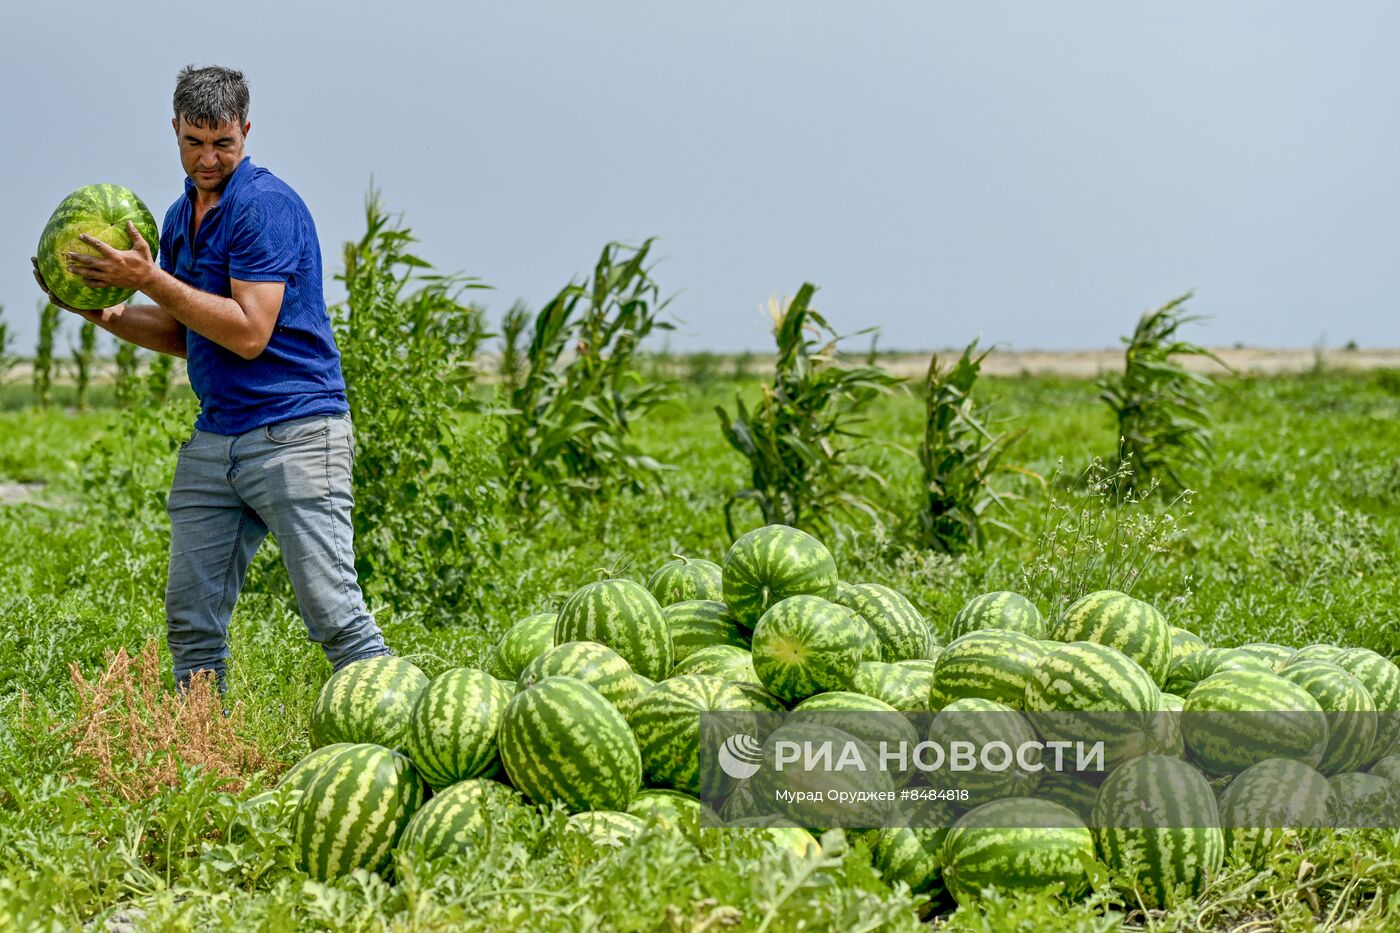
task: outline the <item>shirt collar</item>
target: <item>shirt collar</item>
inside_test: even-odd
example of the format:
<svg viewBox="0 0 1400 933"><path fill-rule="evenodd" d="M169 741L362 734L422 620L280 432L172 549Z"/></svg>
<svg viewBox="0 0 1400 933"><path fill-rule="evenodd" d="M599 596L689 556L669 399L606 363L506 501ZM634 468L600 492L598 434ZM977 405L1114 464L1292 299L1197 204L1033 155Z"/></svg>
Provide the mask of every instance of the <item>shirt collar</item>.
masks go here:
<svg viewBox="0 0 1400 933"><path fill-rule="evenodd" d="M232 194L245 178L252 173L255 167L251 162L250 157L245 156L228 180L220 197L220 204ZM186 176L184 180L184 190L186 196L192 203L195 195L195 186L193 181Z"/></svg>

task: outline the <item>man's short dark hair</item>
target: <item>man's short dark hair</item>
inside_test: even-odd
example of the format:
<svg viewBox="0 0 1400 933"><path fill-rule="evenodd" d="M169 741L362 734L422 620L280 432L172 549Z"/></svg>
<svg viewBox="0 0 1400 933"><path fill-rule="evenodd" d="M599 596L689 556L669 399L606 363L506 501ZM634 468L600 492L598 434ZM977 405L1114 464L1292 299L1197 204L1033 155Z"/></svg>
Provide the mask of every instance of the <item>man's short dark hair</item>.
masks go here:
<svg viewBox="0 0 1400 933"><path fill-rule="evenodd" d="M213 127L235 121L240 127L246 122L249 108L249 91L242 72L218 66L199 68L189 65L179 72L174 95L174 114L177 119L183 117L187 123L201 127Z"/></svg>

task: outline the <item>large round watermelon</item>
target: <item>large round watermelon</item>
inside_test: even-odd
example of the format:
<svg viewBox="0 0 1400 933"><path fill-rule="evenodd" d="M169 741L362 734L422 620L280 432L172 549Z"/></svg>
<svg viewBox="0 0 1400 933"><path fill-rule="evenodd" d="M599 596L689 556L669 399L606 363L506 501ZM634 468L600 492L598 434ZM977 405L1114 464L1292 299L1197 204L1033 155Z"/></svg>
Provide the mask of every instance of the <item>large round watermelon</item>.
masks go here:
<svg viewBox="0 0 1400 933"><path fill-rule="evenodd" d="M1356 677L1371 695L1379 715L1376 737L1373 746L1370 761L1374 761L1400 750L1400 670L1395 663L1369 649L1353 648L1345 651L1334 659L1335 663Z"/></svg>
<svg viewBox="0 0 1400 933"><path fill-rule="evenodd" d="M132 242L127 224L131 221L148 244L154 260L160 247L156 222L146 205L129 189L112 183L83 186L68 195L53 212L41 235L36 256L40 271L51 293L60 301L70 307L87 310L99 310L125 302L136 292L132 289L88 287L80 276L68 271L67 252L99 256L98 250L79 239L82 234L87 234L119 250L131 250Z"/></svg>
<svg viewBox="0 0 1400 933"><path fill-rule="evenodd" d="M685 600L664 606L663 611L670 629L673 652L673 665L678 664L692 653L703 648L718 645L729 645L748 649L749 639L723 602L716 600Z"/></svg>
<svg viewBox="0 0 1400 933"><path fill-rule="evenodd" d="M1192 760L1211 776L1238 774L1255 763L1274 758L1296 759L1312 768L1319 764L1328 745L1328 720L1318 702L1303 688L1273 673L1239 670L1217 672L1199 683L1187 696L1182 715L1182 733Z"/></svg>
<svg viewBox="0 0 1400 933"><path fill-rule="evenodd" d="M988 802L968 812L950 829L944 845L943 876L948 890L960 905L969 903L987 889L1013 893L1056 890L1073 899L1081 896L1088 887L1087 869L1094 857L1094 840L1089 830L1071 810L1049 801L1021 797Z"/></svg>
<svg viewBox="0 0 1400 933"><path fill-rule="evenodd" d="M1165 679L1172 661L1172 639L1170 627L1164 616L1150 604L1114 590L1104 590L1085 595L1067 608L1055 631L1055 637L1063 642L1086 641L1109 646L1120 650L1140 666L1160 685Z"/></svg>
<svg viewBox="0 0 1400 933"><path fill-rule="evenodd" d="M670 629L661 606L646 588L630 580L610 579L588 584L573 593L558 613L555 631L555 644L577 641L599 642L613 649L626 660L634 672L655 680L667 677L673 662Z"/></svg>
<svg viewBox="0 0 1400 933"><path fill-rule="evenodd" d="M992 700L1014 708L1023 707L1026 685L1031 671L1046 653L1038 640L1026 634L1007 630L987 629L972 631L955 639L938 655L928 707L935 711L958 699L975 697Z"/></svg>
<svg viewBox="0 0 1400 933"><path fill-rule="evenodd" d="M458 668L441 673L420 693L413 709L405 741L405 750L428 785L436 790L488 772L496 762L498 729L512 693L501 681L482 671L469 668Z"/></svg>
<svg viewBox="0 0 1400 933"><path fill-rule="evenodd" d="M951 637L958 638L972 631L991 629L997 629L1018 632L1039 640L1047 637L1047 628L1044 618L1034 603L1020 594L1010 591L995 591L976 596L964 605L954 618L951 627Z"/></svg>
<svg viewBox="0 0 1400 933"><path fill-rule="evenodd" d="M412 816L399 839L398 848L424 858L436 858L488 842L500 818L517 809L524 810L519 791L492 780L479 778L459 782L437 793Z"/></svg>
<svg viewBox="0 0 1400 933"><path fill-rule="evenodd" d="M951 702L933 717L929 729L928 740L945 751L950 758L938 775L941 786L969 791L969 800L958 809L969 809L1000 798L1032 796L1044 769L1035 733L1022 713L996 701L979 698L964 698ZM957 742L968 743L976 756L972 767L954 767L952 759Z"/></svg>
<svg viewBox="0 0 1400 933"><path fill-rule="evenodd" d="M1156 747L1155 724L1161 704L1160 691L1142 667L1116 648L1098 643L1079 641L1062 645L1046 654L1032 669L1026 685L1024 706L1029 720L1044 740L1086 744L1102 741L1105 771Z"/></svg>
<svg viewBox="0 0 1400 933"><path fill-rule="evenodd" d="M1225 849L1214 792L1200 772L1179 758L1148 754L1127 762L1108 777L1097 794L1091 824L1102 859L1123 877L1134 880L1134 888L1147 908L1165 908L1185 897L1194 897L1222 864Z"/></svg>
<svg viewBox="0 0 1400 933"><path fill-rule="evenodd" d="M313 748L340 742L377 744L392 748L400 747L406 737L414 704L430 680L413 664L399 657L382 656L354 661L333 674L324 684L312 709L310 719L310 741Z"/></svg>
<svg viewBox="0 0 1400 933"><path fill-rule="evenodd" d="M1371 760L1378 722L1375 704L1368 690L1353 676L1337 664L1316 659L1306 659L1283 666L1278 675L1305 689L1317 702L1327 716L1329 738L1325 752L1317 769L1326 776L1355 771Z"/></svg>
<svg viewBox="0 0 1400 933"><path fill-rule="evenodd" d="M527 689L547 677L556 676L572 677L588 683L621 710L640 694L641 687L629 665L619 653L600 643L589 641L572 641L552 647L535 658L523 669L517 683L516 692Z"/></svg>
<svg viewBox="0 0 1400 933"><path fill-rule="evenodd" d="M794 702L824 691L846 689L851 685L863 653L863 635L869 626L844 607L816 596L796 595L782 600L769 608L758 621L753 633L752 650L754 668L764 686L784 702Z"/></svg>
<svg viewBox="0 0 1400 933"><path fill-rule="evenodd" d="M880 659L887 662L927 658L936 641L925 619L902 594L888 587L875 583L855 584L840 583L834 601L848 608L869 624L881 646Z"/></svg>
<svg viewBox="0 0 1400 933"><path fill-rule="evenodd" d="M720 565L708 560L677 557L658 568L648 579L647 588L663 607L683 601L701 600L716 601L723 599L722 572Z"/></svg>
<svg viewBox="0 0 1400 933"><path fill-rule="evenodd" d="M649 784L665 786L713 800L725 794L732 783L720 769L712 767L702 772L700 761L702 714L721 711L740 712L763 712L767 709L719 677L705 675L684 675L660 682L648 691L629 709L627 717L640 751L644 776ZM726 717L725 726L733 725L736 731L751 732L744 717Z"/></svg>
<svg viewBox="0 0 1400 933"><path fill-rule="evenodd" d="M1300 835L1307 840L1318 830L1333 826L1331 787L1325 777L1307 765L1291 759L1273 758L1252 765L1234 778L1219 797L1219 813L1225 839L1227 860L1247 864L1257 871L1263 871L1290 836Z"/></svg>
<svg viewBox="0 0 1400 933"><path fill-rule="evenodd" d="M834 560L830 552L818 539L807 533L785 525L769 525L748 532L734 542L726 554L722 567L724 600L741 626L751 630L770 607L792 595L809 595L831 600L837 595L838 576Z"/></svg>
<svg viewBox="0 0 1400 933"><path fill-rule="evenodd" d="M671 678L684 675L700 674L717 676L733 682L761 683L754 668L752 654L744 648L728 645L712 645L693 652L673 667Z"/></svg>
<svg viewBox="0 0 1400 933"><path fill-rule="evenodd" d="M554 638L557 613L538 613L520 620L510 627L501 637L494 647L486 666L487 672L501 680L516 681L526 664L555 644Z"/></svg>
<svg viewBox="0 0 1400 933"><path fill-rule="evenodd" d="M516 694L508 704L498 737L500 755L511 784L537 805L560 801L571 812L593 809L625 809L641 786L641 759L636 740L623 715L601 693L583 681L569 677L551 676Z"/></svg>
<svg viewBox="0 0 1400 933"><path fill-rule="evenodd" d="M291 833L299 866L317 881L329 881L361 868L382 872L388 865L392 849L415 811L423 804L424 786L407 757L377 744L357 744L340 752L322 767L305 790L293 814Z"/></svg>
<svg viewBox="0 0 1400 933"><path fill-rule="evenodd" d="M1161 686L1165 691L1182 696L1187 695L1199 682L1216 673L1228 670L1251 670L1263 673L1273 672L1271 665L1256 655L1237 649L1208 647L1190 653L1174 662Z"/></svg>
<svg viewBox="0 0 1400 933"><path fill-rule="evenodd" d="M928 711L930 692L934 677L927 671L904 666L909 662L890 663L864 660L858 667L852 682L852 691L882 700L898 710L909 711Z"/></svg>

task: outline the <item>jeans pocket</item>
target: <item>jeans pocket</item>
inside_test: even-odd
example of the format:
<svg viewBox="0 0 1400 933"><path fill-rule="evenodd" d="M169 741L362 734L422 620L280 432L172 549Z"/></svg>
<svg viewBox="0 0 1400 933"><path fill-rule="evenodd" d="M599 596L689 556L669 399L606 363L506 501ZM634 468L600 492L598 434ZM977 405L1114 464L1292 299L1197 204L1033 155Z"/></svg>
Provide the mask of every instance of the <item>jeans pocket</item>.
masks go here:
<svg viewBox="0 0 1400 933"><path fill-rule="evenodd" d="M305 418L300 418L264 426L264 433L267 439L275 444L285 445L293 444L325 436L330 429L330 418L326 416L313 416Z"/></svg>
<svg viewBox="0 0 1400 933"><path fill-rule="evenodd" d="M179 445L178 451L183 451L189 447L195 440L199 433L197 429L192 431L191 435Z"/></svg>

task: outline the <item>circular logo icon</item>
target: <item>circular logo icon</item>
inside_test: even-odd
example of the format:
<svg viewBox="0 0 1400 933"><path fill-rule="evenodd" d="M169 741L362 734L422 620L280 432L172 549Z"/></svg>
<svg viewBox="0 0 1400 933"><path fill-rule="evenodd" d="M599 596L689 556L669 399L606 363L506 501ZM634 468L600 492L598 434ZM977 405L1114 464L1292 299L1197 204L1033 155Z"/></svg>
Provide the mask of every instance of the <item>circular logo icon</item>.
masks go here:
<svg viewBox="0 0 1400 933"><path fill-rule="evenodd" d="M736 733L725 740L718 751L718 760L722 771L730 777L739 780L747 780L759 771L762 759L762 748L755 738L745 733Z"/></svg>

